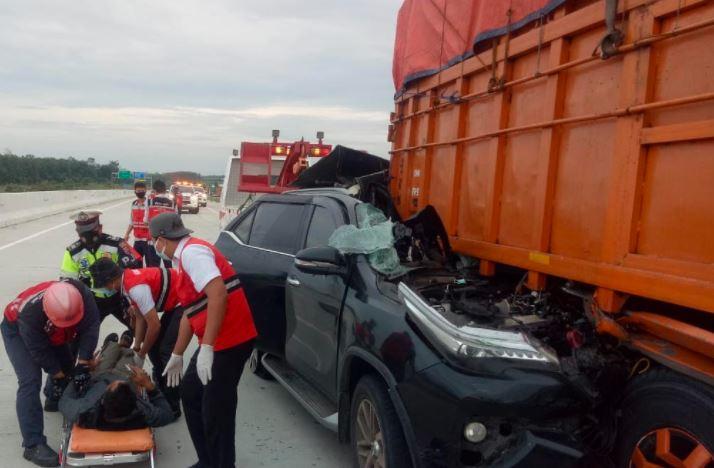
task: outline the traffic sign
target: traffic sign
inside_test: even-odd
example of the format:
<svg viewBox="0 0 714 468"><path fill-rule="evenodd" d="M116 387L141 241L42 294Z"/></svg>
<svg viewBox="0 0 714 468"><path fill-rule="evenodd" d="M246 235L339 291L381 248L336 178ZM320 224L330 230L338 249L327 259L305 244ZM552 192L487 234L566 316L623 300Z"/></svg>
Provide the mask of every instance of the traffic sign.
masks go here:
<svg viewBox="0 0 714 468"><path fill-rule="evenodd" d="M117 178L120 179L128 179L132 178L132 172L127 170L120 170L118 173Z"/></svg>
<svg viewBox="0 0 714 468"><path fill-rule="evenodd" d="M144 179L145 177L145 172L134 172L133 175L134 179Z"/></svg>

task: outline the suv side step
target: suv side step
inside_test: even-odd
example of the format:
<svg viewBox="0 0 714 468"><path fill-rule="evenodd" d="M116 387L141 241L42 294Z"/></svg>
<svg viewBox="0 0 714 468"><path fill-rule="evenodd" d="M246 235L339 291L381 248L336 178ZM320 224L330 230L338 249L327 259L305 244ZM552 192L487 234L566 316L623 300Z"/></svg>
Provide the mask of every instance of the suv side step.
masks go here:
<svg viewBox="0 0 714 468"><path fill-rule="evenodd" d="M338 430L338 414L337 407L332 403L319 391L311 384L302 377L286 363L279 358L266 353L262 358L262 365L280 384L284 386L301 405L323 426L335 432Z"/></svg>

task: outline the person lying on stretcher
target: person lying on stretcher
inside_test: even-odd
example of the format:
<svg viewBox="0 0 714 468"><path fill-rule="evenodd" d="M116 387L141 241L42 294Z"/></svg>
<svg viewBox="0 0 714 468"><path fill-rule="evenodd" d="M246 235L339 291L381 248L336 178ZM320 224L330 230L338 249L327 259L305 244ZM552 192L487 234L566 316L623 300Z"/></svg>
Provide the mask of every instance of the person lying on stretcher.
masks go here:
<svg viewBox="0 0 714 468"><path fill-rule="evenodd" d="M59 409L70 424L75 423L84 428L114 431L164 426L174 421L175 417L169 403L145 371L135 365L135 352L130 349L132 337L123 335L120 341L116 334L110 334L105 340L88 382L79 389L75 383L70 384L64 392L59 402ZM146 390L148 399L139 398L142 390Z"/></svg>

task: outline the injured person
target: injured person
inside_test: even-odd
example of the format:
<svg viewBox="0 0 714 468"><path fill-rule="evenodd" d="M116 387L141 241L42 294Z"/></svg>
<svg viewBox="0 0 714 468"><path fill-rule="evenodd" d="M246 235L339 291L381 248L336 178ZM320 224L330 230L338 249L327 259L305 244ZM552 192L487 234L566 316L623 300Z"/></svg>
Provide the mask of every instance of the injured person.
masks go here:
<svg viewBox="0 0 714 468"><path fill-rule="evenodd" d="M114 431L163 426L174 421L175 417L169 403L144 370L135 366L135 354L131 347L131 337L123 335L120 341L116 334L111 334L105 340L90 379L84 388L79 388L73 383L68 386L59 401L59 409L70 424L76 423L83 428ZM146 390L146 399L141 395Z"/></svg>

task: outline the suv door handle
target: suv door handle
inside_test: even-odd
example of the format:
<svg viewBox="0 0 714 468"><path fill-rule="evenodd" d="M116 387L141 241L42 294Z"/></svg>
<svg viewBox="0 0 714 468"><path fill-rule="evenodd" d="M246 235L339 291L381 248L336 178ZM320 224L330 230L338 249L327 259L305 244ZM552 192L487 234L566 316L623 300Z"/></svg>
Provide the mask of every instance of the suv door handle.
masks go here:
<svg viewBox="0 0 714 468"><path fill-rule="evenodd" d="M294 286L300 286L301 282L297 279L292 277L288 277L287 280L288 284Z"/></svg>

